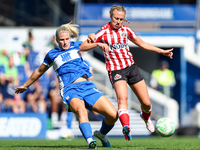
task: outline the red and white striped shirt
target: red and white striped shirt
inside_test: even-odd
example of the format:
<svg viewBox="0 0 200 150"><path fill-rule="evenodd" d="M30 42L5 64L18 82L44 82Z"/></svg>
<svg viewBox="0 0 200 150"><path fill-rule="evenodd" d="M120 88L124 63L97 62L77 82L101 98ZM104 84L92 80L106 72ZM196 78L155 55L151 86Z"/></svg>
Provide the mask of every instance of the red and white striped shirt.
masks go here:
<svg viewBox="0 0 200 150"><path fill-rule="evenodd" d="M106 69L109 71L120 70L132 65L134 62L133 57L129 49L128 43L128 39L132 39L136 37L137 36L133 30L132 30L127 26L123 25L117 30L113 30L109 27L109 23L100 28L102 29L96 33L95 32L96 37L96 41L94 42L98 42L107 43L109 46L109 51L108 53L104 51L104 55L106 59Z"/></svg>

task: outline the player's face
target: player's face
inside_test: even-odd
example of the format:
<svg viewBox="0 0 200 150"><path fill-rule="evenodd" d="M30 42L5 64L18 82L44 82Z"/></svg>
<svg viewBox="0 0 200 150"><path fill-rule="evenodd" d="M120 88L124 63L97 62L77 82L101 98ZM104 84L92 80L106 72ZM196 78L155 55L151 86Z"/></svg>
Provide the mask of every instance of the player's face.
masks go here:
<svg viewBox="0 0 200 150"><path fill-rule="evenodd" d="M125 17L125 13L117 10L116 9L112 12L114 13L110 16L111 20L111 24L110 25L112 29L119 29L121 26L123 22Z"/></svg>
<svg viewBox="0 0 200 150"><path fill-rule="evenodd" d="M70 44L71 38L68 32L62 32L64 33L60 33L59 36L58 43L60 48L66 50L70 47Z"/></svg>

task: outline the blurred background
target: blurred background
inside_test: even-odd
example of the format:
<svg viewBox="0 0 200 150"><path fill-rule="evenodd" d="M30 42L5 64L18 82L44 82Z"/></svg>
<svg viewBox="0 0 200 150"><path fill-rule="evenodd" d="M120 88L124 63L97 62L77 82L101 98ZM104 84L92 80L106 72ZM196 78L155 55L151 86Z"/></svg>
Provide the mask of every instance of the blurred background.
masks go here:
<svg viewBox="0 0 200 150"><path fill-rule="evenodd" d="M154 124L160 117L167 117L174 121L177 135L198 135L200 126L200 0L139 0L135 1L129 0L54 0L0 0L0 89L0 139L11 138L46 138L51 139L68 138L72 138L81 136L78 126L77 118L64 109L59 93L58 85L55 73L50 69L24 93L19 95L14 94L15 88L25 82L33 71L42 63L45 55L51 49L57 47L54 36L57 27L68 22L72 21L79 25L80 35L75 41L82 41L86 40L89 33L93 33L99 30L101 26L110 21L109 10L112 5L122 5L127 9L126 18L130 23L123 23L130 27L139 37L155 46L165 49L174 48L174 55L172 60L156 53L148 52L137 47L137 46L129 42L130 50L145 80L153 106L152 117ZM96 48L82 55L89 63L94 76L92 80L114 105L117 108L116 96L107 76L107 72L105 68L105 60L101 49ZM129 88L129 109L131 120L132 136L152 136L147 130L144 123L139 117L140 107L138 100ZM93 130L99 129L102 116L93 112L89 112L89 117L91 124ZM112 136L123 136L121 132L121 125L118 120L113 130L107 135ZM158 71L165 72L160 76Z"/></svg>

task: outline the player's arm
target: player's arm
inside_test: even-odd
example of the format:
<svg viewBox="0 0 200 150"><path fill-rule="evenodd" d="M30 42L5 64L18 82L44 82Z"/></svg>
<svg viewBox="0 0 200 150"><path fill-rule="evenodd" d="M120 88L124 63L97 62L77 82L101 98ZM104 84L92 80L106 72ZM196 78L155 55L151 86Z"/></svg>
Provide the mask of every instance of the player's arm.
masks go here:
<svg viewBox="0 0 200 150"><path fill-rule="evenodd" d="M94 48L98 46L100 47L107 52L109 51L109 48L107 44L105 43L98 43L100 42L96 43L91 43L91 42L87 40L85 41L80 45L79 50L83 52L86 51L87 51Z"/></svg>
<svg viewBox="0 0 200 150"><path fill-rule="evenodd" d="M17 87L15 93L19 94L17 93L22 93L27 90L28 87L34 82L42 75L44 74L45 71L46 73L46 69L47 71L49 67L47 65L41 64L38 68L34 70L34 71L27 81L21 86Z"/></svg>
<svg viewBox="0 0 200 150"><path fill-rule="evenodd" d="M96 40L96 35L94 33L90 33L88 36L88 40L87 38L88 42L94 43Z"/></svg>
<svg viewBox="0 0 200 150"><path fill-rule="evenodd" d="M160 48L154 46L144 41L140 38L137 36L134 38L129 40L141 48L145 50L151 51L154 52L161 54L162 54L171 58L172 59L173 54L172 50L173 52L173 47L172 49L164 50Z"/></svg>

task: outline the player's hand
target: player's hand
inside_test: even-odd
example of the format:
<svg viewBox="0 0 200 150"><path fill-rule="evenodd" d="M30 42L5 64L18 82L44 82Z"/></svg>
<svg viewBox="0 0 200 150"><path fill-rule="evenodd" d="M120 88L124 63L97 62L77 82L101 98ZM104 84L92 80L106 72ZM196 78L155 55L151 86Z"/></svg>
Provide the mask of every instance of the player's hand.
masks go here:
<svg viewBox="0 0 200 150"><path fill-rule="evenodd" d="M21 93L22 93L27 90L27 87L23 86L18 86L20 87L14 88L16 89L15 93L18 93L16 94Z"/></svg>
<svg viewBox="0 0 200 150"><path fill-rule="evenodd" d="M92 33L88 35L88 40L87 38L88 43L94 43L96 39L96 35L93 33Z"/></svg>
<svg viewBox="0 0 200 150"><path fill-rule="evenodd" d="M99 47L100 47L107 52L109 52L109 46L105 43L97 43Z"/></svg>
<svg viewBox="0 0 200 150"><path fill-rule="evenodd" d="M163 50L162 53L163 55L167 56L172 59L173 57L172 58L173 54L173 51L172 53L173 49L174 48L167 50Z"/></svg>

